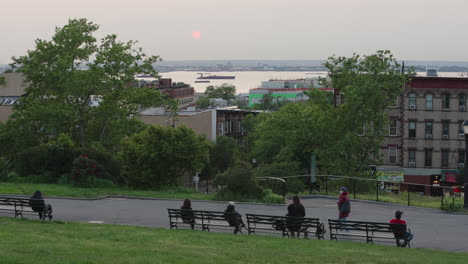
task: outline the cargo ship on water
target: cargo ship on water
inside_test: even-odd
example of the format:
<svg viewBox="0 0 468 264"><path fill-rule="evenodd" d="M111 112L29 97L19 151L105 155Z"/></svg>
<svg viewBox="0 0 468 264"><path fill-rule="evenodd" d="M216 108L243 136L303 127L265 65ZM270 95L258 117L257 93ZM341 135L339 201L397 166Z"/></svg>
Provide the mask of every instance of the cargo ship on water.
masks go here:
<svg viewBox="0 0 468 264"><path fill-rule="evenodd" d="M196 79L212 80L221 79L235 79L235 76L226 76L212 75L204 76L204 73L197 73L201 75Z"/></svg>

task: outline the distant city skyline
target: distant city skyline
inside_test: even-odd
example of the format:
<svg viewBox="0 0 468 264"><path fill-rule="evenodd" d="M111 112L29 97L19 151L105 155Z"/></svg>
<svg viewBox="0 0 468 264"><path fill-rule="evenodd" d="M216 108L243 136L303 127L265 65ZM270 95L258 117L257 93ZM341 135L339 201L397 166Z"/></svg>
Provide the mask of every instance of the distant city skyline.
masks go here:
<svg viewBox="0 0 468 264"><path fill-rule="evenodd" d="M377 0L344 0L322 1L299 0L291 1L269 0L239 0L235 1L215 0L116 0L82 1L58 0L16 0L2 2L0 64L10 63L10 56L21 56L34 47L34 40L38 38L49 40L53 34L55 27L61 27L66 24L69 18L86 18L101 26L97 38L109 34L117 34L121 40L138 40L141 47L149 54L158 55L167 61L182 60L323 60L334 54L348 56L355 52L359 54L368 54L380 49L389 49L400 60L449 61L468 61L468 35L462 30L468 28L468 18L465 13L468 8L468 0L395 0L391 1Z"/></svg>

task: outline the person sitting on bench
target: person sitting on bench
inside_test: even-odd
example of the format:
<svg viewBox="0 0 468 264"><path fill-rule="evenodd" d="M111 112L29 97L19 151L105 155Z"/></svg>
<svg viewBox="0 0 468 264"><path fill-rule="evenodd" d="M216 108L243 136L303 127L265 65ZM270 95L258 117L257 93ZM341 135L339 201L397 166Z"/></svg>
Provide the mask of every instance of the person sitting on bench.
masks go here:
<svg viewBox="0 0 468 264"><path fill-rule="evenodd" d="M52 218L52 207L50 204L46 204L43 199L41 191L37 190L29 200L29 204L34 212L38 212L40 220L44 220L48 216L50 221Z"/></svg>
<svg viewBox="0 0 468 264"><path fill-rule="evenodd" d="M242 217L235 209L235 203L231 201L232 202L229 202L227 207L225 211L224 212L224 216L229 225L235 227L234 232L234 234L238 234L237 233L242 230L240 229L246 226L243 222Z"/></svg>
<svg viewBox="0 0 468 264"><path fill-rule="evenodd" d="M407 231L399 231L395 230L394 234L396 239L397 246L406 247L409 242L413 239L414 235ZM402 220L401 219L403 212L398 210L395 213L395 215L396 219L393 219L389 222L392 224L402 224L406 225L406 221ZM400 244L400 240L404 240L404 242L401 246Z"/></svg>
<svg viewBox="0 0 468 264"><path fill-rule="evenodd" d="M288 229L290 232L292 238L296 237L295 236L296 231L297 233L297 237L299 237L299 232L304 232L304 237L307 238L307 230L302 230L301 227L302 220L296 218L306 217L305 216L305 210L304 206L300 203L300 200L298 196L294 196L293 199L293 203L288 206L287 209L288 213L285 215L288 217L286 221Z"/></svg>
<svg viewBox="0 0 468 264"><path fill-rule="evenodd" d="M195 221L193 212L191 206L191 200L187 199L185 199L181 208L182 209L181 213L181 217L183 222L191 225L191 229L193 230L194 229Z"/></svg>

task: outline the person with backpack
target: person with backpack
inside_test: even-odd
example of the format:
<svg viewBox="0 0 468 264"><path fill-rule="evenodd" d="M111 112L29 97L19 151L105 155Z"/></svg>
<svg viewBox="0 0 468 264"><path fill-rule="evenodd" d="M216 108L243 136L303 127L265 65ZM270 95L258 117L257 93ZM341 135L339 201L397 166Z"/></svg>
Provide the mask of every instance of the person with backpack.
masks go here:
<svg viewBox="0 0 468 264"><path fill-rule="evenodd" d="M346 221L349 216L350 211L351 213L351 208L350 201L348 197L348 192L347 188L343 186L343 187L340 188L340 194L338 202L337 201L339 211L339 215L338 220L345 221Z"/></svg>
<svg viewBox="0 0 468 264"><path fill-rule="evenodd" d="M181 214L181 218L184 223L190 224L192 230L194 229L195 221L195 220L192 208L191 207L191 200L189 199L185 199L181 208L182 209Z"/></svg>
<svg viewBox="0 0 468 264"><path fill-rule="evenodd" d="M41 191L37 190L29 200L29 204L33 211L38 213L40 219L44 221L46 217L48 217L50 221L53 217L52 214L52 207L50 204L46 204L43 199Z"/></svg>
<svg viewBox="0 0 468 264"><path fill-rule="evenodd" d="M230 201L225 211L224 212L224 217L229 224L231 226L235 227L234 232L234 234L237 234L243 228L245 228L245 225L242 219L242 216L235 209L235 203L231 201Z"/></svg>
<svg viewBox="0 0 468 264"><path fill-rule="evenodd" d="M301 225L302 221L297 218L305 217L305 210L304 206L300 203L300 200L298 196L294 196L293 199L293 203L290 204L287 209L288 213L286 214L287 218L286 225L287 223L287 227L290 232L291 237L295 238L295 234L297 231L297 237L299 237L299 234L301 230ZM307 236L307 232L304 231L305 235L306 238Z"/></svg>

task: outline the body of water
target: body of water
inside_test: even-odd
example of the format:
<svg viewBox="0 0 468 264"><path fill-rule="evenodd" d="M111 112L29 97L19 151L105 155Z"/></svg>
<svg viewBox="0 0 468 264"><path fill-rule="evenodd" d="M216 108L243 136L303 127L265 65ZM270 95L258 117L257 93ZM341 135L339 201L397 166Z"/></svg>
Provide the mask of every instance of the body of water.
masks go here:
<svg viewBox="0 0 468 264"><path fill-rule="evenodd" d="M172 78L172 82L183 82L189 84L194 87L196 92L204 92L207 86L212 85L220 85L224 83L232 84L236 87L237 93L248 93L250 89L259 87L262 81L267 81L271 79L295 79L302 78L325 77L328 72L308 72L286 71L285 72L279 71L250 71L228 72L213 72L209 74L204 74L205 76L210 75L235 76L235 79L215 80L209 80L211 83L194 83L200 75L193 71L177 71L173 72L159 73L164 78ZM439 72L439 77L460 77L460 73L456 72ZM425 72L418 73L419 76L425 76Z"/></svg>

